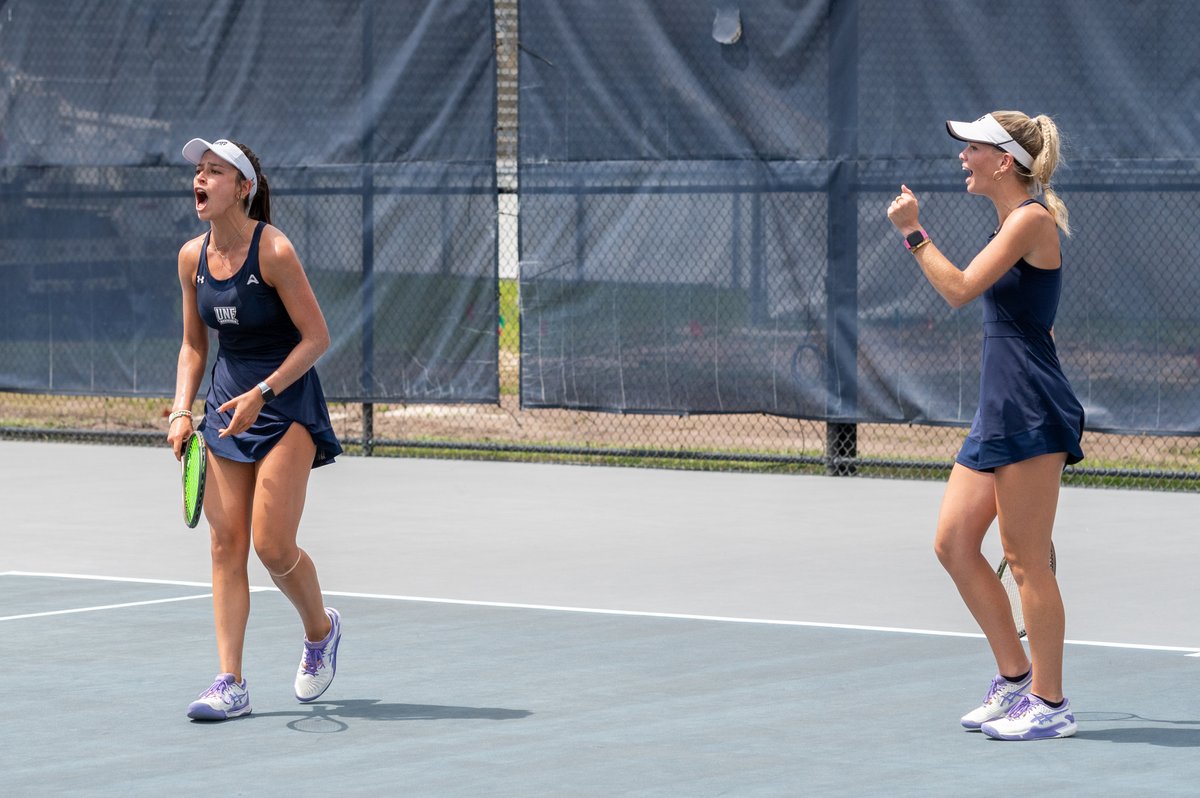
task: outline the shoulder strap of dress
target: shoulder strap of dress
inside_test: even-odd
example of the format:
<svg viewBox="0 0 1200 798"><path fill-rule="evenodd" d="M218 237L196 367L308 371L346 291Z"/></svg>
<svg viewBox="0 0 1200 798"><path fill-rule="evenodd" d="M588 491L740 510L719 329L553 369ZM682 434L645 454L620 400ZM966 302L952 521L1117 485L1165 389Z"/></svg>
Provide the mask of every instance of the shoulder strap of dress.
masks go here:
<svg viewBox="0 0 1200 798"><path fill-rule="evenodd" d="M211 233L211 230L205 233L202 243L201 250L199 255L195 272L193 276L193 283L196 283L198 277L202 275L207 275L208 271L207 260L207 249Z"/></svg>
<svg viewBox="0 0 1200 798"><path fill-rule="evenodd" d="M1018 208L1034 203L1041 205L1044 209L1049 210L1045 203L1036 198L1030 198L1017 205ZM988 237L989 242L1000 232L1001 227L997 227Z"/></svg>
<svg viewBox="0 0 1200 798"><path fill-rule="evenodd" d="M259 257L259 248L261 235L266 225L265 221L259 220L252 235L251 243L247 255L247 266L250 274L255 275L256 279L262 278Z"/></svg>

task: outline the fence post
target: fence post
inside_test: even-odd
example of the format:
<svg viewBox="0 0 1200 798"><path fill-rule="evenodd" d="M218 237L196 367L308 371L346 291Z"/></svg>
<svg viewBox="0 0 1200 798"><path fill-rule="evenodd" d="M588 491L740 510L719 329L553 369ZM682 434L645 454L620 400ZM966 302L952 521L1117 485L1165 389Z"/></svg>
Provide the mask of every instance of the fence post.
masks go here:
<svg viewBox="0 0 1200 798"><path fill-rule="evenodd" d="M828 393L826 449L827 473L831 475L853 475L856 469L852 461L857 455L857 427L855 423L836 419L854 419L857 415L858 291L857 215L858 99L857 66L858 59L857 0L842 0L830 4L829 48L830 58L828 97L829 113L828 155L834 164L829 186L828 210L827 295L827 355Z"/></svg>
<svg viewBox="0 0 1200 798"><path fill-rule="evenodd" d="M374 433L373 424L373 404L369 402L362 404L362 450L364 456L372 456L373 452Z"/></svg>
<svg viewBox="0 0 1200 798"><path fill-rule="evenodd" d="M374 246L373 241L374 218L373 201L373 137L377 107L372 84L373 70L373 24L372 3L363 4L363 48L362 63L364 95L362 99L362 187L361 206L362 220L361 327L362 364L360 374L361 391L368 397L374 396L373 362L374 358L374 317L375 313L373 267ZM369 401L362 404L362 449L364 457L373 455L373 406Z"/></svg>
<svg viewBox="0 0 1200 798"><path fill-rule="evenodd" d="M374 325L375 315L373 257L373 167L369 164L363 164L362 214L361 334L362 362L360 376L361 389L365 396L374 396L373 362L374 358ZM371 456L373 452L373 404L368 401L363 403L363 419L362 444L364 456Z"/></svg>

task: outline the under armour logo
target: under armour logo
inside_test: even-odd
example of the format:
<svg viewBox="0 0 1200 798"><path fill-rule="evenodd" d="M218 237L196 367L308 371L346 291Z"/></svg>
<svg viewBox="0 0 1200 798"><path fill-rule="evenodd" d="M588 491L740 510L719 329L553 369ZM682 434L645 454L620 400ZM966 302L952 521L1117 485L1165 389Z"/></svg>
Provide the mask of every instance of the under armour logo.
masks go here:
<svg viewBox="0 0 1200 798"><path fill-rule="evenodd" d="M199 284L203 284L205 279L203 275L198 274L196 277L196 283Z"/></svg>
<svg viewBox="0 0 1200 798"><path fill-rule="evenodd" d="M247 285L260 284L260 281L252 274L250 274L247 281Z"/></svg>

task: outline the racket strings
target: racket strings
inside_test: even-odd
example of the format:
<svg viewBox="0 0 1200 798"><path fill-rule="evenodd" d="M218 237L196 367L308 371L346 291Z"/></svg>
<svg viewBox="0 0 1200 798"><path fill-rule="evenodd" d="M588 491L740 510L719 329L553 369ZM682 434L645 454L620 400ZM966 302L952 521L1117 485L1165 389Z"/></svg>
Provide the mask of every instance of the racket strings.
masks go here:
<svg viewBox="0 0 1200 798"><path fill-rule="evenodd" d="M1004 587L1009 600L1012 611L1014 622L1019 634L1024 633L1024 620L1019 588L1011 572L1011 568L1005 567L1001 576L1001 581Z"/></svg>
<svg viewBox="0 0 1200 798"><path fill-rule="evenodd" d="M203 498L206 463L206 448L200 434L193 434L185 446L182 465L183 499L184 520L187 526L194 528L198 524Z"/></svg>

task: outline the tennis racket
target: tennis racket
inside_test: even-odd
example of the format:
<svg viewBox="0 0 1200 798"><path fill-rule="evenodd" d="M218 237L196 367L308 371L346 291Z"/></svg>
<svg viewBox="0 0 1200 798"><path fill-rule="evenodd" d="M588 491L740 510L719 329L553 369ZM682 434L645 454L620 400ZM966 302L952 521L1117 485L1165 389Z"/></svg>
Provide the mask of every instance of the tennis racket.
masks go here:
<svg viewBox="0 0 1200 798"><path fill-rule="evenodd" d="M186 525L193 529L198 523L202 509L206 470L206 446L202 435L194 432L186 443L181 461L182 471L183 514Z"/></svg>
<svg viewBox="0 0 1200 798"><path fill-rule="evenodd" d="M1002 559L997 569L997 575L1009 597L1013 615L1019 637L1023 639L1026 635L1026 630L1022 607L1019 593L1019 589L1008 565L1007 559ZM1056 573L1056 556L1053 544L1051 542L1050 557L1050 569Z"/></svg>

